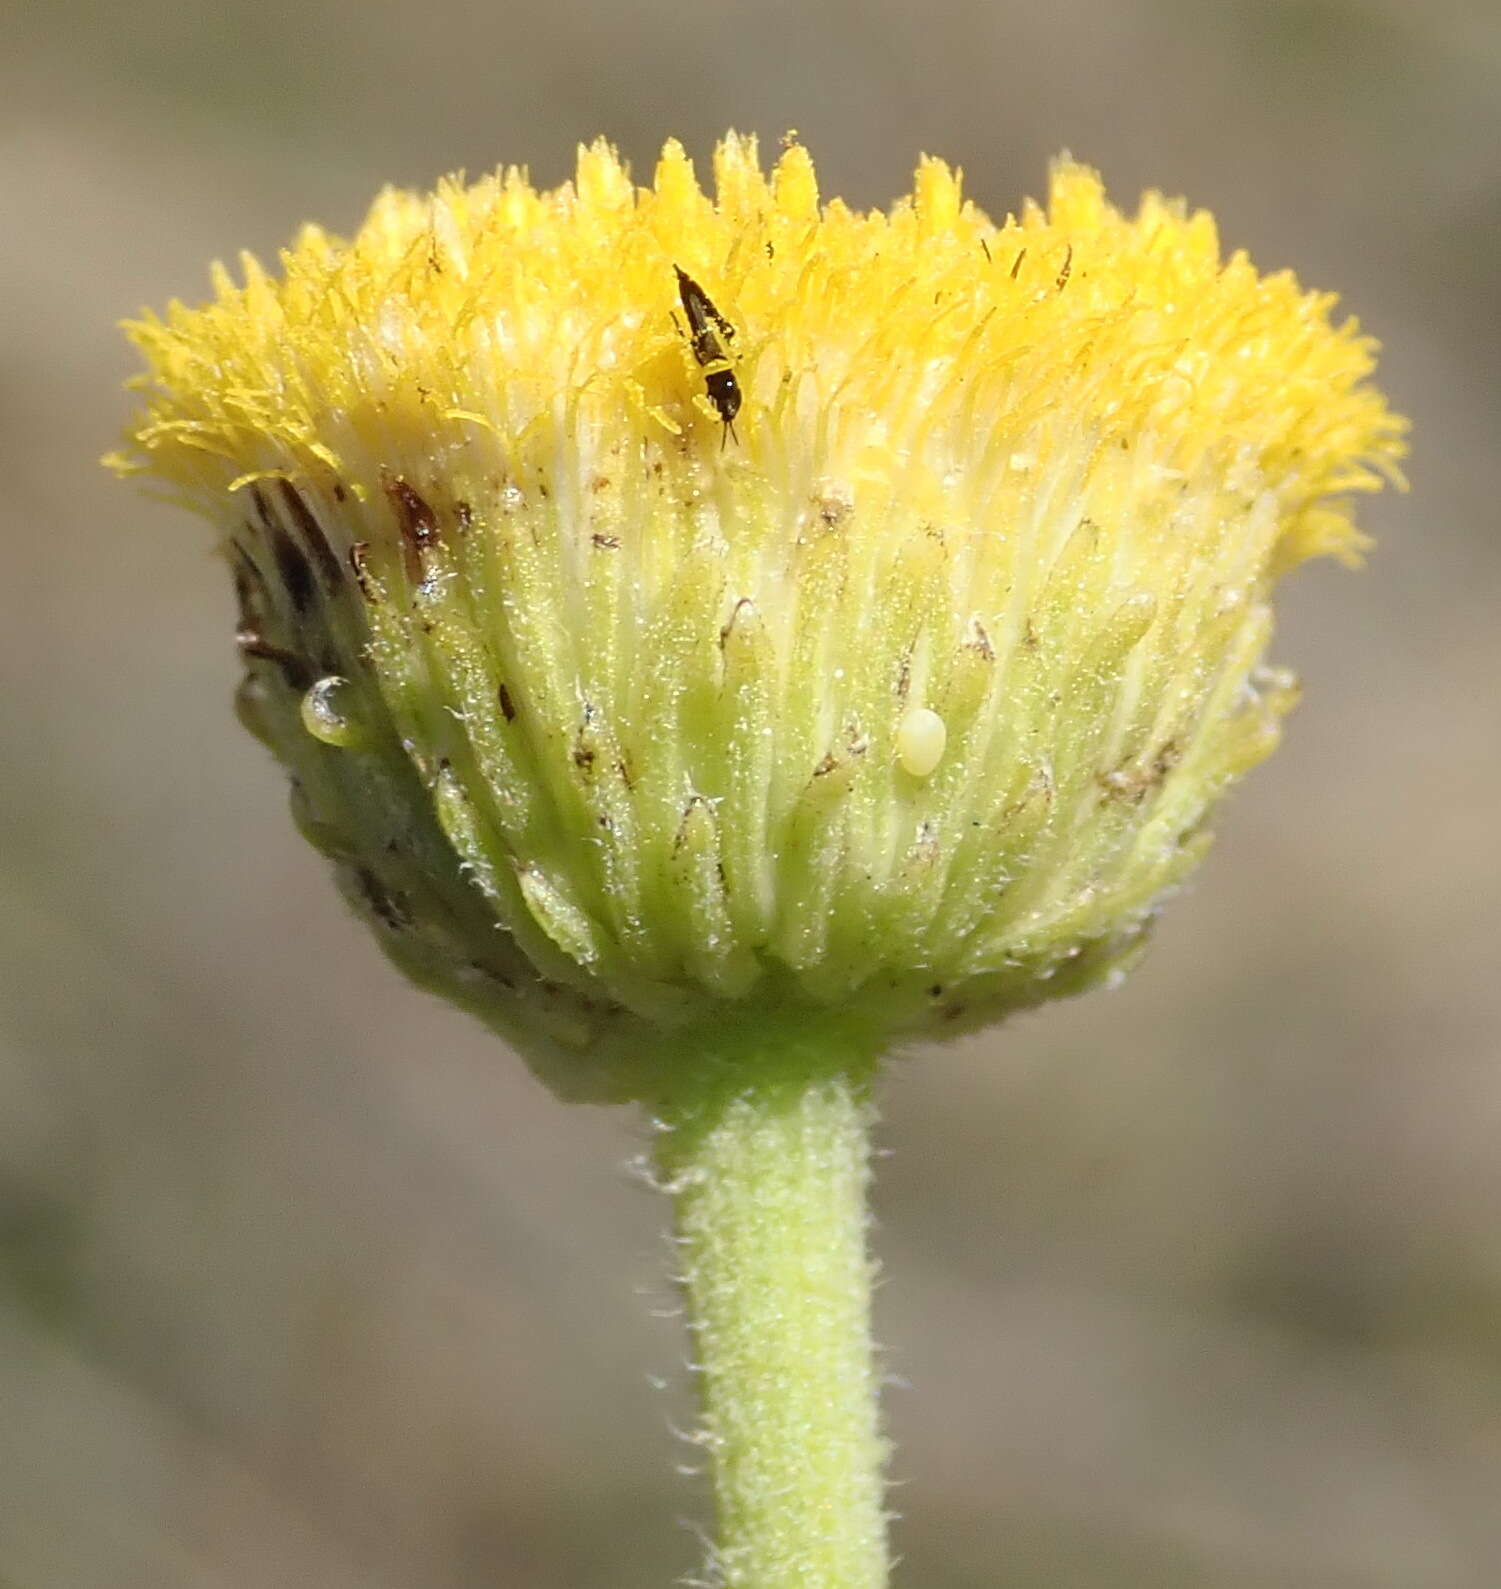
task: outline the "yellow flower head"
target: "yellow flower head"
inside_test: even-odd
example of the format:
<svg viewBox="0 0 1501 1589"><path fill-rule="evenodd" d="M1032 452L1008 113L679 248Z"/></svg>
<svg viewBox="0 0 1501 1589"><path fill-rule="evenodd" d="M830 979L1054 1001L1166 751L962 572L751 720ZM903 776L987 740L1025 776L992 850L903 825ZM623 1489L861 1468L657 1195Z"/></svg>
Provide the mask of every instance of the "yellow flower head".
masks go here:
<svg viewBox="0 0 1501 1589"><path fill-rule="evenodd" d="M117 467L152 473L219 525L240 593L245 716L292 769L301 819L400 963L540 1052L568 1052L622 1089L645 1032L723 1020L738 1007L859 1007L887 1030L955 1030L1108 973L1139 940L1155 903L1202 851L1205 813L1224 787L1271 748L1293 684L1260 668L1275 577L1313 554L1354 558L1361 544L1344 499L1393 478L1402 427L1369 384L1375 345L1285 274L1261 278L1242 254L1222 261L1212 218L1150 194L1131 218L1111 207L1094 172L1062 161L1047 203L998 226L962 197L958 173L931 159L888 214L820 202L811 158L794 143L765 174L754 141L731 136L716 150L713 198L674 142L643 189L603 142L581 151L573 183L538 193L520 171L381 196L352 242L307 227L272 277L247 256L240 286L218 269L214 302L130 327L147 361L141 412Z"/></svg>

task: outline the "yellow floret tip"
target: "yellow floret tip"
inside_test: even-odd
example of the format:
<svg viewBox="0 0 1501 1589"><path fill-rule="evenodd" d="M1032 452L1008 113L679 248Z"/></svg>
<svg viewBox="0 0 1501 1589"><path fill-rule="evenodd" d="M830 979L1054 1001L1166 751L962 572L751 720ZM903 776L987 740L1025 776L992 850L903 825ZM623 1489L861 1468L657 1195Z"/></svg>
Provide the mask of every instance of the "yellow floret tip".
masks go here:
<svg viewBox="0 0 1501 1589"><path fill-rule="evenodd" d="M1260 277L1242 253L1222 261L1212 217L1149 193L1131 218L1110 205L1096 172L1065 158L1053 168L1048 201L998 225L962 196L960 173L935 158L920 162L912 195L883 214L820 204L812 159L795 143L764 173L754 139L730 135L715 152L712 199L679 143L665 146L650 187L636 187L618 154L602 141L580 150L574 182L541 193L514 167L469 184L450 178L428 195L388 189L348 244L308 226L282 255L280 280L243 255L241 286L216 266L213 303L146 316L127 328L148 361L144 408L116 467L157 472L190 496L272 473L323 481L347 473L364 496L360 458L423 438L435 461L486 425L514 455L527 432L561 423L607 434L626 423L671 434L714 424L675 325L674 263L693 274L740 330L735 356L744 405L737 429L753 463L769 463L809 411L833 412L841 431L827 436L827 468L902 472L916 453L980 463L989 445L1022 450L1053 410L1088 416L1095 448L1151 438L1156 467L1188 476L1212 459L1235 471L1250 463L1279 496L1279 569L1321 552L1349 558L1362 543L1338 497L1395 480L1403 427L1367 382L1377 345L1351 321L1333 325L1334 296L1303 293L1290 273Z"/></svg>

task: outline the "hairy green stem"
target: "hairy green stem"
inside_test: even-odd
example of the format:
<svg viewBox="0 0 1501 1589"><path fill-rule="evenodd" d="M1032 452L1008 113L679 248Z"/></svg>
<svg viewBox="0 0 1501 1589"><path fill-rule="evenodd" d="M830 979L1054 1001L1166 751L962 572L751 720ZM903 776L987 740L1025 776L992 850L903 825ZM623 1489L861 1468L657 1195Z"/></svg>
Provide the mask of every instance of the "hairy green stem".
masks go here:
<svg viewBox="0 0 1501 1589"><path fill-rule="evenodd" d="M877 1382L870 1328L871 1263L866 1248L871 1079L877 1045L857 1028L805 1022L779 1029L762 1026L726 1032L682 1055L672 1099L660 1109L659 1163L675 1200L682 1282L687 1296L704 1412L703 1441L713 1461L718 1520L713 1577L729 1589L879 1589L888 1582L882 1474L886 1447L878 1430Z"/></svg>

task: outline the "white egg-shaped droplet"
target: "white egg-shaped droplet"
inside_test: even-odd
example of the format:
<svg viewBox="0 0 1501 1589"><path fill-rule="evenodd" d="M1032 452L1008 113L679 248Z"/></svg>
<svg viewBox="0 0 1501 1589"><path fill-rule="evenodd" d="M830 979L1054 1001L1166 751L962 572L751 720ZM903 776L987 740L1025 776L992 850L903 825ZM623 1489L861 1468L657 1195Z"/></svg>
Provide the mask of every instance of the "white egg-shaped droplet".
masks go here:
<svg viewBox="0 0 1501 1589"><path fill-rule="evenodd" d="M904 771L916 778L927 778L938 767L946 748L947 731L943 718L933 710L923 707L908 709L897 725L896 738L897 758Z"/></svg>

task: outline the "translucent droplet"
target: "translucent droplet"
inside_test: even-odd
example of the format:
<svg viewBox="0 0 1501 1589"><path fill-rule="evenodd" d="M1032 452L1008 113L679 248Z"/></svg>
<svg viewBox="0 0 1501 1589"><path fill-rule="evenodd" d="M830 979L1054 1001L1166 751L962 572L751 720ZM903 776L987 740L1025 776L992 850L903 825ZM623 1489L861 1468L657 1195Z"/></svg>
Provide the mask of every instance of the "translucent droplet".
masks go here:
<svg viewBox="0 0 1501 1589"><path fill-rule="evenodd" d="M946 726L939 714L926 707L915 707L906 712L896 727L896 751L898 760L904 771L916 778L926 778L936 769L944 753L947 735Z"/></svg>
<svg viewBox="0 0 1501 1589"><path fill-rule="evenodd" d="M335 674L318 679L305 693L300 708L302 723L309 734L324 744L341 748L348 748L358 745L362 738L359 723L353 709L354 688L346 678Z"/></svg>

